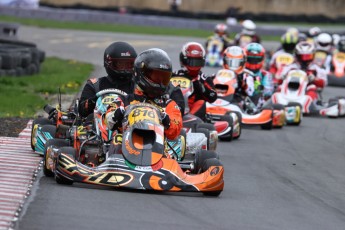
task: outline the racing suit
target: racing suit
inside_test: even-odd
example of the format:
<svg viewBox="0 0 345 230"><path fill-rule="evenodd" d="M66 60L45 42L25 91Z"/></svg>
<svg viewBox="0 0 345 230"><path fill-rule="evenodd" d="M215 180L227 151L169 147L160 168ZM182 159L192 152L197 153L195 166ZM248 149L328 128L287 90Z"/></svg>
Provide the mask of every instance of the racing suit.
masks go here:
<svg viewBox="0 0 345 230"><path fill-rule="evenodd" d="M241 73L237 75L238 86L235 90L233 101L233 102L238 104L241 108L244 108L244 100L247 96L252 99L255 95L255 78L254 73L246 69Z"/></svg>
<svg viewBox="0 0 345 230"><path fill-rule="evenodd" d="M178 71L174 73L172 77L177 76L182 76L187 78L191 80L193 84L193 93L189 96L188 101L188 105L190 109L190 113L196 116L197 116L203 120L205 119L206 111L206 102L213 103L217 98L217 94L214 86L212 77L206 75L200 71L199 72L197 76L193 78L193 77L189 75L187 70L178 70Z"/></svg>
<svg viewBox="0 0 345 230"><path fill-rule="evenodd" d="M309 64L306 68L301 68L301 65L297 63L292 64L285 67L284 68L282 72L282 76L286 76L290 70L295 70L293 69L301 70L305 71L309 79L309 82L306 90L307 90L306 94L310 96L314 102L316 102L320 99L317 91L318 89L322 90L327 84L327 74L326 70L313 63Z"/></svg>
<svg viewBox="0 0 345 230"><path fill-rule="evenodd" d="M164 133L167 138L172 140L178 137L180 133L182 126L182 118L180 108L174 100L164 98L164 96L157 98L151 99L147 98L145 94L137 87L136 87L133 94L129 94L125 97L120 96L115 102L116 106L111 106L108 110L106 115L107 119L108 127L113 130L117 129L121 131L122 119L117 119L120 117L115 118L114 114L115 114L118 107L125 107L131 104L135 104L143 102L149 103L159 107L165 110L165 112L169 117L169 121L170 119L169 125L165 127Z"/></svg>
<svg viewBox="0 0 345 230"><path fill-rule="evenodd" d="M97 98L96 95L99 91L112 88L121 90L128 94L132 92L133 92L134 86L134 82L131 80L126 80L114 82L109 76L104 76L106 77L96 78L92 78L88 80L82 91L79 103L79 113L82 117L86 117L91 114L93 113L96 103Z"/></svg>

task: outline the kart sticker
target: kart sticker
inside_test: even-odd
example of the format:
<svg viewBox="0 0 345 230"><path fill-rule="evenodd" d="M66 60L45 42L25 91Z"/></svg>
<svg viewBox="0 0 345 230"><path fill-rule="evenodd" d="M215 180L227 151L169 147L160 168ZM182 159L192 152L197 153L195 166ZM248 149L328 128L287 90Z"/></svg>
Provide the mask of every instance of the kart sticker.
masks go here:
<svg viewBox="0 0 345 230"><path fill-rule="evenodd" d="M159 124L159 117L156 111L152 108L148 107L144 107L144 108L139 107L134 109L130 112L130 113L128 117L129 124L133 124L139 121L145 121L143 120L154 122L152 123Z"/></svg>
<svg viewBox="0 0 345 230"><path fill-rule="evenodd" d="M179 86L181 88L189 88L191 84L191 82L188 78L182 77L175 77L171 79L172 84L176 87Z"/></svg>
<svg viewBox="0 0 345 230"><path fill-rule="evenodd" d="M277 59L276 57L276 62L278 66L285 65L289 65L293 63L294 59L292 55L284 53L285 54L278 55Z"/></svg>

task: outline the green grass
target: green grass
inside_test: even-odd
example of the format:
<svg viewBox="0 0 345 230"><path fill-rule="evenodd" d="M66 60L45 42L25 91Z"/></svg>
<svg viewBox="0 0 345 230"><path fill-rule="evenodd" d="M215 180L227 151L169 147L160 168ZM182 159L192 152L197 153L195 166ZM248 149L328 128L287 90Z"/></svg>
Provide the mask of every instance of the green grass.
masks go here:
<svg viewBox="0 0 345 230"><path fill-rule="evenodd" d="M93 23L77 22L65 22L50 20L35 19L21 18L10 16L0 16L0 21L16 23L19 23L23 25L40 27L45 28L69 29L74 30L98 31L103 32L116 32L138 34L160 35L173 36L191 37L206 38L214 33L210 31L198 29L188 29L168 28L164 27L144 26L140 26L120 24ZM261 36L262 41L280 41L280 36ZM231 33L229 37L234 39L235 33Z"/></svg>
<svg viewBox="0 0 345 230"><path fill-rule="evenodd" d="M49 95L57 94L60 89L63 94L70 94L78 92L85 80L93 69L91 64L82 63L74 61L68 61L57 58L47 58L42 64L40 73L32 76L10 77L0 77L0 117L33 117L36 111L41 110L46 103Z"/></svg>

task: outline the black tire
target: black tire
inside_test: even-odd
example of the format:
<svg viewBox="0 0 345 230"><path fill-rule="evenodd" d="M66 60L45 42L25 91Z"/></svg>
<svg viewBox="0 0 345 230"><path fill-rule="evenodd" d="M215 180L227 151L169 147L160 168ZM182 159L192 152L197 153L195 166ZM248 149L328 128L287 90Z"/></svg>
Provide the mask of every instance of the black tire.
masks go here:
<svg viewBox="0 0 345 230"><path fill-rule="evenodd" d="M214 151L205 150L201 150L195 154L194 165L193 173L198 174L202 172L202 168L204 164L204 163L207 159L211 159L214 158L219 159L219 158L218 154Z"/></svg>
<svg viewBox="0 0 345 230"><path fill-rule="evenodd" d="M294 123L290 123L289 125L295 126L299 126L301 122L302 116L302 105L299 103L295 102L291 102L285 107L295 106L299 106L300 108L300 117L298 122Z"/></svg>
<svg viewBox="0 0 345 230"><path fill-rule="evenodd" d="M47 132L54 138L55 138L56 132L57 129L55 125L43 125L41 129L42 132Z"/></svg>
<svg viewBox="0 0 345 230"><path fill-rule="evenodd" d="M187 145L187 140L186 131L185 129L181 129L180 134L180 136L184 138L184 146L181 146L181 152L183 148L183 152L181 157L181 161L184 159L186 151Z"/></svg>
<svg viewBox="0 0 345 230"><path fill-rule="evenodd" d="M228 141L228 142L232 141L233 137L233 120L230 114L228 115L222 116L220 117L220 121L224 121L228 123L231 128L231 129L230 133L226 136L224 137L218 136L218 138L222 141Z"/></svg>
<svg viewBox="0 0 345 230"><path fill-rule="evenodd" d="M74 160L76 156L76 150L72 147L63 147L59 149L58 154L63 153L70 155ZM74 181L72 180L70 180L60 175L56 174L55 175L55 179L58 184L68 185L72 185Z"/></svg>
<svg viewBox="0 0 345 230"><path fill-rule="evenodd" d="M2 58L2 69L10 70L15 68L17 67L20 60L19 53L17 52L10 52L0 51L0 55Z"/></svg>
<svg viewBox="0 0 345 230"><path fill-rule="evenodd" d="M45 145L43 160L43 172L46 177L53 177L55 173L47 169L47 149L51 147L52 146L59 148L63 147L64 146L68 146L69 144L70 143L66 140L60 139L51 139L47 141Z"/></svg>
<svg viewBox="0 0 345 230"><path fill-rule="evenodd" d="M52 121L46 118L36 118L38 119L34 119L32 123L31 134L31 146L32 150L35 150L34 141L34 133L36 130L35 131L35 126L36 124L41 125L48 125L52 124Z"/></svg>

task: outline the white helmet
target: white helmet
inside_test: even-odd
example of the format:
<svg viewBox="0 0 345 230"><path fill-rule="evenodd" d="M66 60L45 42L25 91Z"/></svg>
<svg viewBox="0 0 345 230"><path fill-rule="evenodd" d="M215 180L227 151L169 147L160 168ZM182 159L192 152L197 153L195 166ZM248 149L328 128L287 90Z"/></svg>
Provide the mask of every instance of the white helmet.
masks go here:
<svg viewBox="0 0 345 230"><path fill-rule="evenodd" d="M291 27L287 29L286 32L287 33L293 34L297 36L298 38L299 34L299 30L298 29L294 27Z"/></svg>
<svg viewBox="0 0 345 230"><path fill-rule="evenodd" d="M318 27L313 27L309 29L308 34L310 37L314 37L319 35L321 33L321 29Z"/></svg>
<svg viewBox="0 0 345 230"><path fill-rule="evenodd" d="M320 33L317 37L316 41L318 46L321 48L331 48L329 47L333 44L333 40L331 35L327 33Z"/></svg>
<svg viewBox="0 0 345 230"><path fill-rule="evenodd" d="M243 33L248 34L253 34L255 33L256 25L252 20L247 20L249 19L245 20L244 20L242 24L243 28Z"/></svg>

